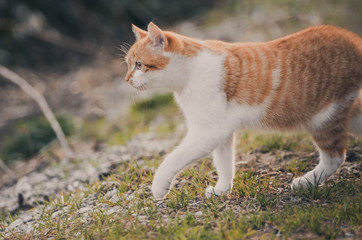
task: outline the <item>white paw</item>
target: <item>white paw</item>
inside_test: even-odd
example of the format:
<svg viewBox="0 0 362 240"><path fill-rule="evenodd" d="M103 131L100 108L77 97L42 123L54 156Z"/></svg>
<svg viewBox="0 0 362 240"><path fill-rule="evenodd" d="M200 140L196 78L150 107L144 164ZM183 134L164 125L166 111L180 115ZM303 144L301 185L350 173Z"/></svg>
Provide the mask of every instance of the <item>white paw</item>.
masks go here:
<svg viewBox="0 0 362 240"><path fill-rule="evenodd" d="M164 199L170 190L171 186L171 181L166 178L161 178L159 174L158 176L157 173L155 177L153 180L152 186L151 188L152 194L155 200L160 200Z"/></svg>
<svg viewBox="0 0 362 240"><path fill-rule="evenodd" d="M211 198L213 195L216 196L226 195L230 193L230 189L219 189L215 187L210 186L206 188L205 195L207 198Z"/></svg>
<svg viewBox="0 0 362 240"><path fill-rule="evenodd" d="M167 194L168 194L169 190L169 189L165 188L167 189L152 186L152 194L155 200L160 200L164 199Z"/></svg>
<svg viewBox="0 0 362 240"><path fill-rule="evenodd" d="M297 177L299 178L295 178L292 182L291 186L292 190L295 190L299 188L305 188L311 185L312 183L308 181L305 177Z"/></svg>

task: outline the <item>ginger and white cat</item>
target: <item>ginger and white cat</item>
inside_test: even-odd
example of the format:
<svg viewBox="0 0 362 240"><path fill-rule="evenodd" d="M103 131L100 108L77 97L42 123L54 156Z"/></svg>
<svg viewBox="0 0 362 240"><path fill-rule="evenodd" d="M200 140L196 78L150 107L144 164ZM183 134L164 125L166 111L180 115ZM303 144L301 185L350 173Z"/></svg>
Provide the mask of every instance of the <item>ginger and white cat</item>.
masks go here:
<svg viewBox="0 0 362 240"><path fill-rule="evenodd" d="M177 101L186 119L188 131L181 143L165 158L155 174L152 186L153 197L160 200L168 193L176 174L189 165L212 152L214 164L219 177L216 186L211 186L206 189L206 196L226 194L232 190L234 174L234 132L238 129L271 129L280 130L305 129L310 132L319 151L320 161L316 168L303 176L293 180L292 187L304 186L308 183L319 184L335 172L344 161L347 132L362 136L362 39L353 33L343 29L331 26L312 27L286 37L265 43L230 43L212 40L202 41L167 31L163 31L151 22L146 32L133 25L136 41L126 55L128 70L125 80L133 87L142 90L153 88L166 88L172 90Z"/></svg>

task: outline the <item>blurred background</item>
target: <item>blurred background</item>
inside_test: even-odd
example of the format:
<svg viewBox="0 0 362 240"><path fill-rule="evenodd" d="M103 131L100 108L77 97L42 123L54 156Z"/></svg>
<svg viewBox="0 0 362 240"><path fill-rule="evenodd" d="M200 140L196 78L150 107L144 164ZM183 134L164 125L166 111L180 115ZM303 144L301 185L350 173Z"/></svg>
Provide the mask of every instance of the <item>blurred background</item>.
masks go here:
<svg viewBox="0 0 362 240"><path fill-rule="evenodd" d="M72 148L77 148L77 144L89 143L96 149L103 144L122 144L134 134L142 130L158 114L144 115L134 115L135 111L144 109L144 102L138 102L140 98L146 98L155 92L142 94L132 91L124 81L126 65L121 63L121 51L117 48L123 43L133 44L134 38L131 29L132 23L144 29L151 20L162 28L201 39L209 38L230 41L266 41L292 33L312 25L329 24L340 26L362 35L362 0L299 0L266 0L262 1L242 0L179 0L70 0L54 1L32 0L0 0L0 63L23 77L45 97L58 118L66 134L71 137ZM15 85L0 77L0 158L15 171L25 170L30 159L37 155L39 151L52 146L55 137L49 125L42 115L37 104ZM170 95L161 95L146 103L147 109L172 101ZM172 130L178 120L172 119L168 127ZM175 112L176 119L182 119L179 114Z"/></svg>

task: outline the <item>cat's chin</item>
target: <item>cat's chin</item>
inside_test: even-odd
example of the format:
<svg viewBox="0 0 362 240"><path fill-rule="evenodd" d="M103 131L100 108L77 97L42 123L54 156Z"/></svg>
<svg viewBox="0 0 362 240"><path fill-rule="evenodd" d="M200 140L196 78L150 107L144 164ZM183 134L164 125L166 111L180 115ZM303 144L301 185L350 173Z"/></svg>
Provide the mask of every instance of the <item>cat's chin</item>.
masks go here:
<svg viewBox="0 0 362 240"><path fill-rule="evenodd" d="M148 90L148 88L142 87L134 87L135 89L140 91L144 91Z"/></svg>
<svg viewBox="0 0 362 240"><path fill-rule="evenodd" d="M145 91L149 89L149 88L143 85L141 86L135 86L130 84L131 87L139 91Z"/></svg>

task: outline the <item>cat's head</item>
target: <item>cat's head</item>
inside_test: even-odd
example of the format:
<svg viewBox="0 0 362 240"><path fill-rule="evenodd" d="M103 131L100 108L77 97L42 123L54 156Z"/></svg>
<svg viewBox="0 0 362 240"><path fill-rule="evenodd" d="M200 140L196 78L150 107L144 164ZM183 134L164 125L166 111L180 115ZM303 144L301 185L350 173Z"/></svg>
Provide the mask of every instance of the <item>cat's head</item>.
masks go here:
<svg viewBox="0 0 362 240"><path fill-rule="evenodd" d="M170 56L165 53L165 48L168 43L165 33L161 29L151 22L148 26L147 32L133 25L131 26L136 38L136 42L130 48L125 58L128 66L128 70L125 79L129 84L137 89L142 90L157 87L165 87L165 80L168 76L166 68L170 63Z"/></svg>

